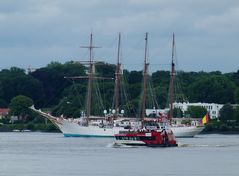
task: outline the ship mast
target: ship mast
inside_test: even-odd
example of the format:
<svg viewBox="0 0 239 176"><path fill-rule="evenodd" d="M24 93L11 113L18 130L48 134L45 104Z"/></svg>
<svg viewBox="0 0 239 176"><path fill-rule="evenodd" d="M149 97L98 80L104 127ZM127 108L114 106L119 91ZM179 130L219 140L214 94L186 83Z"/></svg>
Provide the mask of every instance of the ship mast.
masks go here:
<svg viewBox="0 0 239 176"><path fill-rule="evenodd" d="M89 119L91 111L91 106L92 85L94 74L95 74L93 68L94 70L93 55L93 49L98 47L93 46L93 35L91 32L90 37L90 45L88 46L83 46L80 48L88 48L89 50L90 57L89 58L88 78L88 85L86 105L87 106L86 109L86 124L88 127L89 121Z"/></svg>
<svg viewBox="0 0 239 176"><path fill-rule="evenodd" d="M173 32L173 37L172 50L172 54L171 67L170 82L170 109L169 120L171 121L173 117L173 110L174 94L174 80L176 75L175 70L175 36Z"/></svg>
<svg viewBox="0 0 239 176"><path fill-rule="evenodd" d="M143 78L143 93L141 105L141 109L140 116L142 127L143 129L144 123L145 110L146 96L147 89L148 73L148 65L149 67L148 58L148 33L146 33L145 40L145 50L144 63Z"/></svg>
<svg viewBox="0 0 239 176"><path fill-rule="evenodd" d="M114 97L115 103L113 109L114 107L115 111L114 117L117 118L119 113L119 89L121 77L121 70L120 55L121 38L121 33L119 33L118 44L117 60L116 70L115 75L115 82L114 93Z"/></svg>

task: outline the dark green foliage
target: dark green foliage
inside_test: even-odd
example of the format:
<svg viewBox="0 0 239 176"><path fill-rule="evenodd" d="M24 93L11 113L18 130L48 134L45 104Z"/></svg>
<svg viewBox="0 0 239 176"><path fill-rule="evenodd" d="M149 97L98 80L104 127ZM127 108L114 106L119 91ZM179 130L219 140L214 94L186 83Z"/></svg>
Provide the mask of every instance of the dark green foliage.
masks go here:
<svg viewBox="0 0 239 176"><path fill-rule="evenodd" d="M57 106L53 109L52 114L56 116L60 116L63 115L65 117L71 117L76 118L81 116L81 112L80 109L84 110L83 109L81 102L81 99L79 97L75 96L70 96L72 97L67 97L63 98Z"/></svg>
<svg viewBox="0 0 239 176"><path fill-rule="evenodd" d="M182 118L184 114L183 113L181 109L179 108L174 108L173 111L173 117L178 118Z"/></svg>
<svg viewBox="0 0 239 176"><path fill-rule="evenodd" d="M236 71L238 72L230 73L224 74L233 81L236 85L237 86L239 86L239 70Z"/></svg>
<svg viewBox="0 0 239 176"><path fill-rule="evenodd" d="M238 105L235 109L234 115L234 119L239 123L239 107Z"/></svg>
<svg viewBox="0 0 239 176"><path fill-rule="evenodd" d="M32 111L28 108L33 105L33 102L31 98L21 95L14 97L11 101L10 106L9 104L10 110L11 115L17 116L21 119L18 120L28 121L26 120L32 120Z"/></svg>
<svg viewBox="0 0 239 176"><path fill-rule="evenodd" d="M43 92L43 87L40 81L39 81L31 76L26 74L24 70L14 67L13 67L8 70L4 70L0 71L0 97L2 106L6 106L6 104L9 104L10 100L14 97L18 95L24 95L29 97L35 100L35 104L41 101Z"/></svg>
<svg viewBox="0 0 239 176"><path fill-rule="evenodd" d="M143 76L142 75L142 71L131 71L128 76L127 80L130 85L137 84L141 84Z"/></svg>
<svg viewBox="0 0 239 176"><path fill-rule="evenodd" d="M31 98L36 106L40 108L49 108L56 115L62 115L69 117L79 117L82 111L86 111L85 110L87 83L87 78L83 79L67 79L64 77L81 76L87 76L86 72L87 68L81 64L77 63L71 61L63 64L56 62L51 63L45 67L38 69L32 73L26 74L24 70L19 68L14 67L8 70L6 69L0 71L0 107L8 107L11 99L19 95L23 95ZM204 72L177 72L175 83L175 100L178 101L188 100L190 102L225 103L239 103L239 69L237 72L224 74L218 71L208 73ZM132 71L124 70L124 79L125 91L127 95L127 99L120 99L120 109L125 109L125 116L136 116L139 109L140 95L142 91L142 71ZM156 71L150 76L154 97L159 107L155 108L163 108L168 107L169 102L168 98L170 75L170 71ZM96 95L92 95L92 114L103 113L103 110L112 108L112 104L114 91L114 80L110 79L98 79L98 90L103 101L95 101ZM97 77L115 78L115 65L104 63L97 63L95 67ZM203 113L196 115L191 115L201 118ZM98 107L98 104L102 104L102 107Z"/></svg>
<svg viewBox="0 0 239 176"><path fill-rule="evenodd" d="M193 102L198 102L217 103L221 104L228 103L234 103L234 96L235 84L225 76L210 76L210 75L199 79L195 82L192 83L189 87L189 99Z"/></svg>
<svg viewBox="0 0 239 176"><path fill-rule="evenodd" d="M8 104L5 100L1 99L0 100L0 108L7 108L8 106Z"/></svg>
<svg viewBox="0 0 239 176"><path fill-rule="evenodd" d="M64 78L67 77L80 76L85 75L85 68L81 64L75 63L71 61L64 64L59 63L57 62L53 62L46 67L38 69L30 74L32 75L32 76L42 82L43 86L43 90L42 101L40 105L40 107L56 105L60 100L62 97L61 93L66 87L70 86L72 82L68 79Z"/></svg>
<svg viewBox="0 0 239 176"><path fill-rule="evenodd" d="M40 123L34 123L30 122L25 124L21 123L13 124L9 124L5 127L8 129L3 131L21 130L19 131L26 130L36 131L53 132L59 132L59 129L56 128L54 124L50 123L46 124Z"/></svg>
<svg viewBox="0 0 239 176"><path fill-rule="evenodd" d="M168 87L170 80L170 72L168 71L157 71L153 73L152 74L152 81L154 85L164 86L167 85Z"/></svg>
<svg viewBox="0 0 239 176"><path fill-rule="evenodd" d="M169 89L170 77L170 72L168 71L157 71L153 73L152 72L152 77L151 79L154 87L154 91L156 98L156 100L159 106L158 108L162 108L168 107L167 101L168 102Z"/></svg>
<svg viewBox="0 0 239 176"><path fill-rule="evenodd" d="M114 78L116 66L115 65L101 62L99 62L95 64L95 67L97 75L98 75L102 77L110 78Z"/></svg>
<svg viewBox="0 0 239 176"><path fill-rule="evenodd" d="M234 118L234 112L235 114L233 107L232 108L231 104L225 104L221 109L219 113L219 119L223 122L227 122L229 120L233 120Z"/></svg>
<svg viewBox="0 0 239 176"><path fill-rule="evenodd" d="M156 98L156 100L160 108L163 109L169 106L167 104L168 100L168 94L169 96L168 91L168 86L161 87L159 86L157 87L155 87L154 90Z"/></svg>
<svg viewBox="0 0 239 176"><path fill-rule="evenodd" d="M134 99L132 100L127 102L125 108L125 116L131 117L135 117L135 115L139 113L139 107L138 109L139 105L139 101L138 99Z"/></svg>
<svg viewBox="0 0 239 176"><path fill-rule="evenodd" d="M206 115L207 111L206 108L198 106L189 106L187 112L184 113L188 115L187 116L191 117L192 118L202 118Z"/></svg>
<svg viewBox="0 0 239 176"><path fill-rule="evenodd" d="M238 86L235 90L234 97L235 95L235 103L238 104L239 104L239 88Z"/></svg>

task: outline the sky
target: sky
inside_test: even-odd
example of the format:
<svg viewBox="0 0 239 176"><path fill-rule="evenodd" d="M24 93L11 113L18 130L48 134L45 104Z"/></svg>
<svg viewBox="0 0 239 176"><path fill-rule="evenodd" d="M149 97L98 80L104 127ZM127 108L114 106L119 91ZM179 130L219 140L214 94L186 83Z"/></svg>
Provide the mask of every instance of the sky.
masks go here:
<svg viewBox="0 0 239 176"><path fill-rule="evenodd" d="M238 56L239 48L239 0L86 0L0 0L0 69L9 68L13 66L27 69L29 67L33 69L43 67L54 61L64 63L68 61L86 61L89 57L88 49L80 48L89 44L89 38L91 31L93 34L94 45L101 47L94 50L94 60L107 62L112 64L116 64L117 52L118 33L121 32L122 36L121 54L123 68L130 70L142 70L143 66L145 38L145 32L149 33L148 41L149 45L148 57L150 62L150 67L152 71L161 70L169 70L172 50L172 35L175 34L177 69L185 71L220 71L224 73L239 71L239 60Z"/></svg>

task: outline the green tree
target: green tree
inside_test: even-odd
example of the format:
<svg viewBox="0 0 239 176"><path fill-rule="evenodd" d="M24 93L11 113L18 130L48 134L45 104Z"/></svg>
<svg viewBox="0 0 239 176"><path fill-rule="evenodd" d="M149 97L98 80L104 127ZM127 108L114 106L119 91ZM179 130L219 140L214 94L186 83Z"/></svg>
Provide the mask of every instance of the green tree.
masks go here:
<svg viewBox="0 0 239 176"><path fill-rule="evenodd" d="M235 91L235 103L239 104L239 87L237 87Z"/></svg>
<svg viewBox="0 0 239 176"><path fill-rule="evenodd" d="M173 111L173 117L176 118L182 118L183 117L183 113L181 109L179 108L174 108Z"/></svg>
<svg viewBox="0 0 239 176"><path fill-rule="evenodd" d="M38 80L42 83L43 87L42 100L45 100L41 103L41 107L46 105L49 106L53 106L59 103L60 99L63 98L62 94L63 90L75 82L81 82L82 84L86 84L86 79L80 79L72 81L70 80L72 79L66 79L66 77L83 76L85 76L85 67L81 64L71 61L69 62L64 63L66 64L62 64L58 62L53 62L49 64L45 67L38 69L35 71L31 73L31 76Z"/></svg>
<svg viewBox="0 0 239 176"><path fill-rule="evenodd" d="M112 78L116 77L115 76L116 65L115 67L115 65L102 62L98 62L95 64L96 72L97 74L103 77Z"/></svg>
<svg viewBox="0 0 239 176"><path fill-rule="evenodd" d="M25 70L19 68L13 67L8 70L8 69L1 70L0 73L0 99L4 100L8 106L11 99L16 96L19 95L24 95L29 97L33 99L37 104L41 99L43 91L43 87L41 83L36 79L32 77L32 76L25 73Z"/></svg>
<svg viewBox="0 0 239 176"><path fill-rule="evenodd" d="M201 78L200 78L189 86L189 90L190 100L194 102L201 101L199 102L216 103L222 103L220 104L227 103L234 103L234 96L235 84L225 76L217 76L212 75L214 76L205 76Z"/></svg>
<svg viewBox="0 0 239 176"><path fill-rule="evenodd" d="M159 105L159 108L163 108L162 109L166 107L168 107L167 100L168 102L168 87L166 86L164 87L155 87L154 91L156 95L156 101Z"/></svg>
<svg viewBox="0 0 239 176"><path fill-rule="evenodd" d="M7 102L3 99L0 99L0 108L7 108L8 106Z"/></svg>
<svg viewBox="0 0 239 176"><path fill-rule="evenodd" d="M141 84L143 76L142 73L142 71L131 71L128 76L128 83L131 84Z"/></svg>
<svg viewBox="0 0 239 176"><path fill-rule="evenodd" d="M220 109L219 114L219 119L223 122L228 122L226 121L230 120L234 119L234 110L232 106L230 105L232 104L226 104Z"/></svg>
<svg viewBox="0 0 239 176"><path fill-rule="evenodd" d="M162 86L169 85L170 79L170 72L168 71L157 71L153 73L152 74L152 79L153 85L157 87L160 86L160 87Z"/></svg>
<svg viewBox="0 0 239 176"><path fill-rule="evenodd" d="M201 118L207 113L207 109L203 107L199 106L189 106L185 114L187 114L192 118Z"/></svg>
<svg viewBox="0 0 239 176"><path fill-rule="evenodd" d="M134 99L132 100L127 102L124 109L125 111L125 116L131 117L135 117L139 112L137 112L138 106L139 108L139 103L138 99Z"/></svg>
<svg viewBox="0 0 239 176"><path fill-rule="evenodd" d="M14 97L11 101L9 106L10 108L10 114L13 115L20 117L19 118L19 120L25 120L23 121L29 120L28 117L31 117L32 111L28 108L33 105L33 100L31 98L21 95Z"/></svg>
<svg viewBox="0 0 239 176"><path fill-rule="evenodd" d="M235 110L235 112L234 117L237 122L239 122L239 106L237 106Z"/></svg>

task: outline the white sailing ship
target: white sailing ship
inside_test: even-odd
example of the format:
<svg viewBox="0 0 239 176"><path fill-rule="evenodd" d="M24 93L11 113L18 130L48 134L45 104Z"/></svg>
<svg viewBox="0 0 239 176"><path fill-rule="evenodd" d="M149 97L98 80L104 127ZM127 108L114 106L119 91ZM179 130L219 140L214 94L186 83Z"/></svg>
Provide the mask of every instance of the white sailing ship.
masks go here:
<svg viewBox="0 0 239 176"><path fill-rule="evenodd" d="M115 78L115 108L114 106L115 111L113 116L105 117L96 117L90 115L91 109L91 93L92 79L94 78L93 67L92 49L94 48L93 43L92 33L90 39L90 46L88 46L90 53L90 58L88 76L88 81L87 102L86 117L82 117L78 119L74 119L61 117L55 117L48 113L35 109L35 106L30 107L32 110L40 114L51 121L63 134L64 136L69 137L112 137L129 126L135 128L141 127L141 123L135 119L137 118L126 118L120 117L119 113L118 102L118 95L119 91L118 89L121 72L119 56L120 57L119 51L120 53L120 42L121 38L119 34L118 55L116 71ZM203 130L204 126L171 126L168 122L167 127L171 129L176 137L193 137L197 134ZM173 84L175 70L174 69L174 63L172 58L172 69L171 80ZM149 66L145 63L145 67ZM140 108L145 109L145 106ZM140 113L145 113L144 111ZM174 48L174 41L173 46Z"/></svg>

